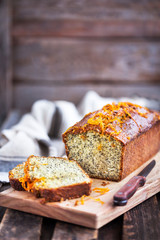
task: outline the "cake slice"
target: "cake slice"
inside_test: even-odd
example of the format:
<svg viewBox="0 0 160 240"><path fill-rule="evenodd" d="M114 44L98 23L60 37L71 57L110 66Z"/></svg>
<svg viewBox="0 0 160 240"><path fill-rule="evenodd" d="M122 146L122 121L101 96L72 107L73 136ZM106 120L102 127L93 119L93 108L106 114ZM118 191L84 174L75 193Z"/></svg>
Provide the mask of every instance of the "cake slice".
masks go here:
<svg viewBox="0 0 160 240"><path fill-rule="evenodd" d="M63 135L63 140L65 144L67 158L76 160L87 173L90 177L118 181L124 178L156 154L160 149L160 114L156 112L132 103L124 102L120 102L117 104L109 104L97 111L85 115L83 119L67 130Z"/></svg>
<svg viewBox="0 0 160 240"><path fill-rule="evenodd" d="M24 169L25 163L20 164L18 165L9 172L9 178L10 184L14 189L19 191L23 191L26 190L22 187L22 183L19 180L19 179L24 178Z"/></svg>
<svg viewBox="0 0 160 240"><path fill-rule="evenodd" d="M22 186L25 190L33 192L37 197L43 197L47 201L58 201L68 199L81 197L83 195L89 195L91 191L91 185L92 181L89 177L79 165L76 161L72 160L72 161L66 158L50 157L42 157L30 156L27 160L25 164L24 171L24 176L18 180L22 183Z"/></svg>

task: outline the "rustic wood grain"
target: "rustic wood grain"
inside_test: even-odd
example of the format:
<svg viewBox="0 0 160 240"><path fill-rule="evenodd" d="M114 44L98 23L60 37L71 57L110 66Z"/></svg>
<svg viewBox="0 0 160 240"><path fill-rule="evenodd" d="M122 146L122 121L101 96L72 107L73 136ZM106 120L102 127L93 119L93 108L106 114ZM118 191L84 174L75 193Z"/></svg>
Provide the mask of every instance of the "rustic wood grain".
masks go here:
<svg viewBox="0 0 160 240"><path fill-rule="evenodd" d="M143 240L141 239L149 240L151 239L158 240L160 235L160 213L156 196L154 196L136 207L129 211L124 214L123 231L123 235L122 239L125 240L131 240L129 239L136 240Z"/></svg>
<svg viewBox="0 0 160 240"><path fill-rule="evenodd" d="M6 208L2 207L0 207L0 240L29 240L27 239L35 240L39 240L40 238L40 234L42 219L41 217L35 216L30 214L17 211L13 210L6 210ZM0 191L4 191L10 188L10 184L3 184L3 185L0 190Z"/></svg>
<svg viewBox="0 0 160 240"><path fill-rule="evenodd" d="M61 240L63 239L68 240L72 239L77 240L96 240L98 236L98 230L95 230L79 226L67 223L57 221L55 228L54 233L52 237L52 240Z"/></svg>
<svg viewBox="0 0 160 240"><path fill-rule="evenodd" d="M113 37L131 36L136 37L147 36L151 37L156 36L160 36L160 16L159 18L160 5L158 0L149 1L149 0L135 2L125 0L122 2L109 0L103 1L94 0L90 1L84 1L64 0L54 1L48 0L46 1L40 0L37 5L37 0L15 0L13 3L13 13L14 27L12 32L14 36L37 36L35 37L44 36L67 36L72 37L76 36L81 37Z"/></svg>
<svg viewBox="0 0 160 240"><path fill-rule="evenodd" d="M122 234L123 218L123 216L121 216L117 218L112 221L101 228L99 229L98 236L98 240L107 240L105 239L114 240L121 240Z"/></svg>
<svg viewBox="0 0 160 240"><path fill-rule="evenodd" d="M13 54L14 70L13 74L14 79L23 82L33 82L40 81L45 83L50 82L54 82L63 84L66 81L70 81L75 82L79 81L88 82L96 81L100 80L106 82L140 82L160 82L160 42L134 41L109 41L91 40L51 39L21 38L14 41L14 50Z"/></svg>
<svg viewBox="0 0 160 240"><path fill-rule="evenodd" d="M34 240L39 240L40 238L40 234L42 221L42 217L37 216L26 213L21 212L9 209L7 209L0 226L0 239L7 240L29 240L27 239Z"/></svg>
<svg viewBox="0 0 160 240"><path fill-rule="evenodd" d="M34 102L39 99L46 99L54 101L55 100L64 100L71 101L77 104L81 101L84 96L89 90L93 90L100 94L103 97L115 97L115 98L124 96L128 97L132 97L136 95L143 97L147 97L160 100L160 85L148 85L136 84L132 85L124 84L118 84L114 85L106 84L100 82L99 84L81 84L73 85L69 84L65 85L42 85L44 84L39 85L25 84L15 84L13 90L13 96L14 94L13 102L13 106L20 109L25 109L29 110Z"/></svg>
<svg viewBox="0 0 160 240"><path fill-rule="evenodd" d="M0 124L1 124L5 117L11 105L11 81L12 76L11 55L11 40L10 36L11 22L11 11L10 0L1 0L0 3L0 53Z"/></svg>
<svg viewBox="0 0 160 240"><path fill-rule="evenodd" d="M60 20L42 21L43 20L36 21L32 20L15 22L14 26L12 30L12 36L15 37L56 37L160 37L160 19L150 21L148 20L119 20L121 21L113 20L92 20L92 21L80 19L73 20L71 19L58 19Z"/></svg>
<svg viewBox="0 0 160 240"><path fill-rule="evenodd" d="M109 187L110 191L103 195L96 193L93 190L90 197L99 198L105 203L103 204L97 202L90 198L86 197L84 205L82 205L79 198L79 204L75 207L75 199L71 200L64 201L60 203L47 203L43 205L41 203L41 199L37 199L33 194L23 191L22 192L16 191L11 188L7 190L0 193L0 204L1 206L19 210L52 218L67 222L92 228L98 229L111 221L134 207L152 196L158 192L160 188L160 151L154 158L156 161L156 165L148 176L146 183L143 187L139 188L137 192L134 195L128 202L126 206L120 207L113 206L113 196L118 190L123 185L132 177L140 172L150 161L147 162L138 169L131 174L120 182L112 182L106 187ZM93 183L92 188L98 187L102 187L102 180L93 179Z"/></svg>

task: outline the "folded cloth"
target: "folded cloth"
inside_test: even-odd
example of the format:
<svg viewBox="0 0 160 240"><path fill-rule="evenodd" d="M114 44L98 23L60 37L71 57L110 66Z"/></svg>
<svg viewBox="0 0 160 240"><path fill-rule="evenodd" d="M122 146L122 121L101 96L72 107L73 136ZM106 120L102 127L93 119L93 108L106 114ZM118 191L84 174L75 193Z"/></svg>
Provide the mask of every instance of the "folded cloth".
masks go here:
<svg viewBox="0 0 160 240"><path fill-rule="evenodd" d="M8 182L8 171L18 164L24 162L31 155L45 155L46 150L46 146L48 146L47 150L49 151L48 155L61 156L65 153L64 145L61 138L62 133L69 127L71 126L81 119L86 113L94 111L101 108L105 105L109 103L121 101L127 101L139 104L140 105L160 109L159 103L153 100L151 101L143 98L135 97L131 99L129 98L103 98L93 91L89 91L84 97L77 107L73 103L64 101L57 101L53 102L46 100L40 100L34 103L31 109L31 112L26 114L21 118L20 122L9 129L2 130L2 136L7 139L7 143L4 144L0 149L0 181Z"/></svg>

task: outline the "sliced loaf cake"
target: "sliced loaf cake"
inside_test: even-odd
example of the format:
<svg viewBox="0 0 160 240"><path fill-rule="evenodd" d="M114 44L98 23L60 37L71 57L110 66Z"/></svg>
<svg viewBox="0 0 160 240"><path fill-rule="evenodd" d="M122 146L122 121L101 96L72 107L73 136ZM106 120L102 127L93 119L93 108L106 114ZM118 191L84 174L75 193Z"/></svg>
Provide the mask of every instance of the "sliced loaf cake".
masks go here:
<svg viewBox="0 0 160 240"><path fill-rule="evenodd" d="M83 195L89 195L91 191L91 185L92 181L89 177L79 165L76 161L70 160L66 158L50 157L42 157L30 156L25 164L24 171L25 175L18 180L22 183L22 186L25 190L33 192L37 197L42 197L46 199L46 201L59 201L62 199L68 199L80 197Z"/></svg>
<svg viewBox="0 0 160 240"><path fill-rule="evenodd" d="M105 106L100 110L87 114L82 120L71 127L63 134L63 140L65 144L66 151L68 158L76 160L87 173L90 177L118 181L125 177L141 165L159 151L160 147L160 117L159 113L150 110L141 106L126 102L121 102L117 104L109 104Z"/></svg>

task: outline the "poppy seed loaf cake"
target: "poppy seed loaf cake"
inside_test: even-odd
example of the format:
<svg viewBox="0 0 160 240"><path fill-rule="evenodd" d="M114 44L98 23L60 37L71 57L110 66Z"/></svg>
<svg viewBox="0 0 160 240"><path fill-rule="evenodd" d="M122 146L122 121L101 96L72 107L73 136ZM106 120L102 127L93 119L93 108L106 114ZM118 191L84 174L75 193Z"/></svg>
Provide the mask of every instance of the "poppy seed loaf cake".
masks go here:
<svg viewBox="0 0 160 240"><path fill-rule="evenodd" d="M83 195L89 195L91 191L91 185L92 181L89 177L79 165L76 161L70 160L66 158L50 157L44 157L30 156L27 160L25 164L24 171L24 176L18 180L22 183L23 188L27 191L32 192L38 197L43 197L47 201L59 201L63 198L64 200L74 198L80 197Z"/></svg>
<svg viewBox="0 0 160 240"><path fill-rule="evenodd" d="M126 102L120 102L117 104L113 103L105 106L100 110L85 115L83 119L67 130L63 135L63 140L65 144L66 153L69 159L73 159L77 161L90 177L116 181L118 181L124 178L158 152L160 148L160 114L141 106Z"/></svg>
<svg viewBox="0 0 160 240"><path fill-rule="evenodd" d="M23 189L22 184L19 180L19 179L24 177L24 169L25 163L21 164L18 165L9 172L9 178L10 184L15 190L20 191L24 191L24 187Z"/></svg>

